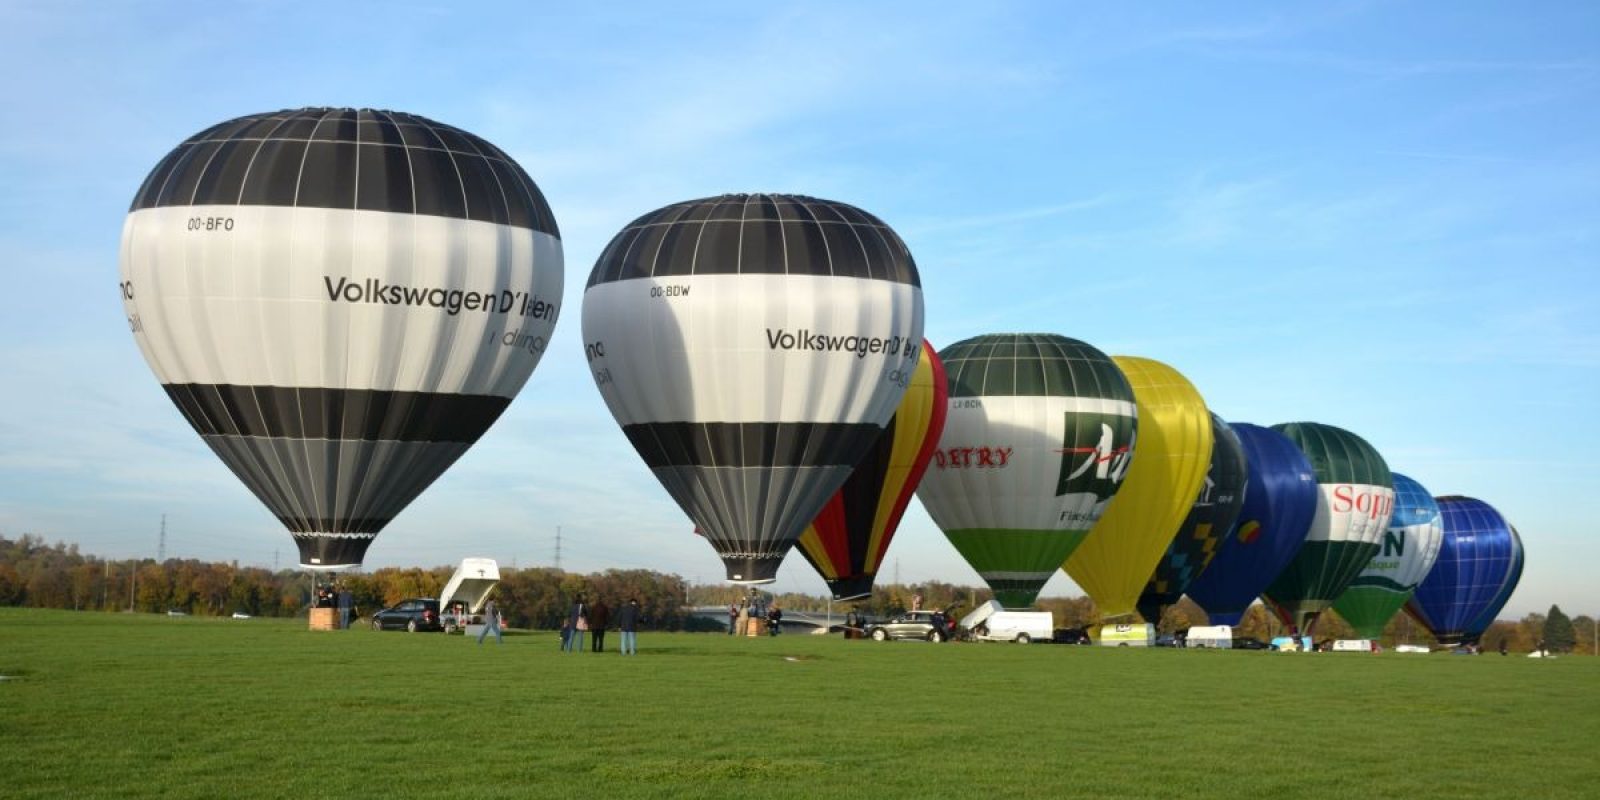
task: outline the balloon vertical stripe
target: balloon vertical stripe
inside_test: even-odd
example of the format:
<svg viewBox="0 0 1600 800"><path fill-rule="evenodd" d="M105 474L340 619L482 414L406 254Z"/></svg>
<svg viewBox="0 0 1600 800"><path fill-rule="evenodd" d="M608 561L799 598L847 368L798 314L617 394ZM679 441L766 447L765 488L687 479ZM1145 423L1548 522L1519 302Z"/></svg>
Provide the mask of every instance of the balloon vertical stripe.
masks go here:
<svg viewBox="0 0 1600 800"><path fill-rule="evenodd" d="M908 388L893 418L839 491L835 493L799 539L799 551L824 578L836 600L849 600L867 596L902 516L929 463L943 427L948 402L945 373L933 347L924 340L922 354Z"/></svg>

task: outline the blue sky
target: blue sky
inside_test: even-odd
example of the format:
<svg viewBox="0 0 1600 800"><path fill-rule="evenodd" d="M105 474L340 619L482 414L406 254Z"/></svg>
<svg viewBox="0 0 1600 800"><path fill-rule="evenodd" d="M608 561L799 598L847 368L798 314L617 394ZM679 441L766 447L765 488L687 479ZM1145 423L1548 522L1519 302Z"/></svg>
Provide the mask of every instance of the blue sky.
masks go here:
<svg viewBox="0 0 1600 800"><path fill-rule="evenodd" d="M927 335L938 347L981 332L1048 331L1087 340L1109 353L1153 357L1183 370L1224 418L1266 424L1307 418L1355 430L1434 493L1475 495L1497 506L1525 535L1528 569L1508 611L1600 612L1596 513L1600 351L1600 9L1590 3L1233 5L1207 14L1188 5L964 4L612 4L586 14L519 3L473 11L400 3L116 4L7 2L0 12L0 523L0 534L32 532L111 557L154 554L160 515L169 514L167 554L266 565L294 560L290 537L192 433L155 383L126 329L116 289L119 228L139 181L173 145L209 124L246 113L311 105L374 106L422 114L478 133L514 155L542 187L558 218L567 252L566 310L540 369L491 433L378 537L366 564L444 564L472 554L525 565L551 563L560 525L565 568L652 567L711 582L722 568L618 432L583 365L578 327L582 284L602 246L632 217L670 202L731 191L798 192L846 201L875 213L902 233L919 263L926 293ZM915 502L890 552L885 577L979 582ZM786 562L777 588L822 592L821 581L797 555ZM1045 593L1078 593L1060 574Z"/></svg>

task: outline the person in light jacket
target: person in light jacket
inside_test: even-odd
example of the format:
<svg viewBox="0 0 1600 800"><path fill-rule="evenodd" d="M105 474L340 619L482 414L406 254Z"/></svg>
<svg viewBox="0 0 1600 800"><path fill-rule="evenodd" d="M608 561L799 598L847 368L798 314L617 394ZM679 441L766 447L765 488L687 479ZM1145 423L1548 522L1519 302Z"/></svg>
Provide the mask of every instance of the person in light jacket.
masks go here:
<svg viewBox="0 0 1600 800"><path fill-rule="evenodd" d="M588 607L582 595L578 595L569 612L568 621L571 628L571 635L568 641L567 651L572 652L583 652L585 634L588 628L587 616L588 612Z"/></svg>
<svg viewBox="0 0 1600 800"><path fill-rule="evenodd" d="M483 611L484 625L476 641L481 645L488 634L492 632L498 644L504 644L500 624L499 611L493 599L488 599Z"/></svg>

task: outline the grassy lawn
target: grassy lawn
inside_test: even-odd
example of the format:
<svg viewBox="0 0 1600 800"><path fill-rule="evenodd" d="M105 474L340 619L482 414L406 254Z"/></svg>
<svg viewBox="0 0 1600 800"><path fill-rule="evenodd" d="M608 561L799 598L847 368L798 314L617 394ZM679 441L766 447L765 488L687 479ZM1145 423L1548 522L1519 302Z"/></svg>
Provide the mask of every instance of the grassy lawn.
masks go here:
<svg viewBox="0 0 1600 800"><path fill-rule="evenodd" d="M0 609L0 688L0 797L826 797L1451 797L1597 797L1600 788L1600 659L1215 652L989 644L878 643L806 636L747 639L711 634L641 634L641 655L560 654L554 632L513 633L500 648L436 634L307 631L303 621L203 619L6 609Z"/></svg>

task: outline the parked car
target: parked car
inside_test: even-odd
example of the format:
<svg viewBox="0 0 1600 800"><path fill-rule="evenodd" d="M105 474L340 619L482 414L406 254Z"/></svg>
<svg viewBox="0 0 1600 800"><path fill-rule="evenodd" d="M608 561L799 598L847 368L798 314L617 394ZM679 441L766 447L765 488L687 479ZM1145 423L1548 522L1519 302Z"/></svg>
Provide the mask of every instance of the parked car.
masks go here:
<svg viewBox="0 0 1600 800"><path fill-rule="evenodd" d="M438 600L428 598L411 598L373 614L371 620L371 625L374 630L403 629L409 632L443 630Z"/></svg>
<svg viewBox="0 0 1600 800"><path fill-rule="evenodd" d="M1091 645L1092 641L1087 630L1083 628L1056 628L1050 641L1060 644Z"/></svg>
<svg viewBox="0 0 1600 800"><path fill-rule="evenodd" d="M891 639L908 639L938 642L946 641L949 636L949 619L942 611L911 611L890 618L884 621L868 623L865 628L865 635L876 641L885 641Z"/></svg>
<svg viewBox="0 0 1600 800"><path fill-rule="evenodd" d="M1242 637L1233 637L1232 644L1233 649L1254 650L1266 650L1275 649L1270 645L1254 637L1242 636Z"/></svg>

